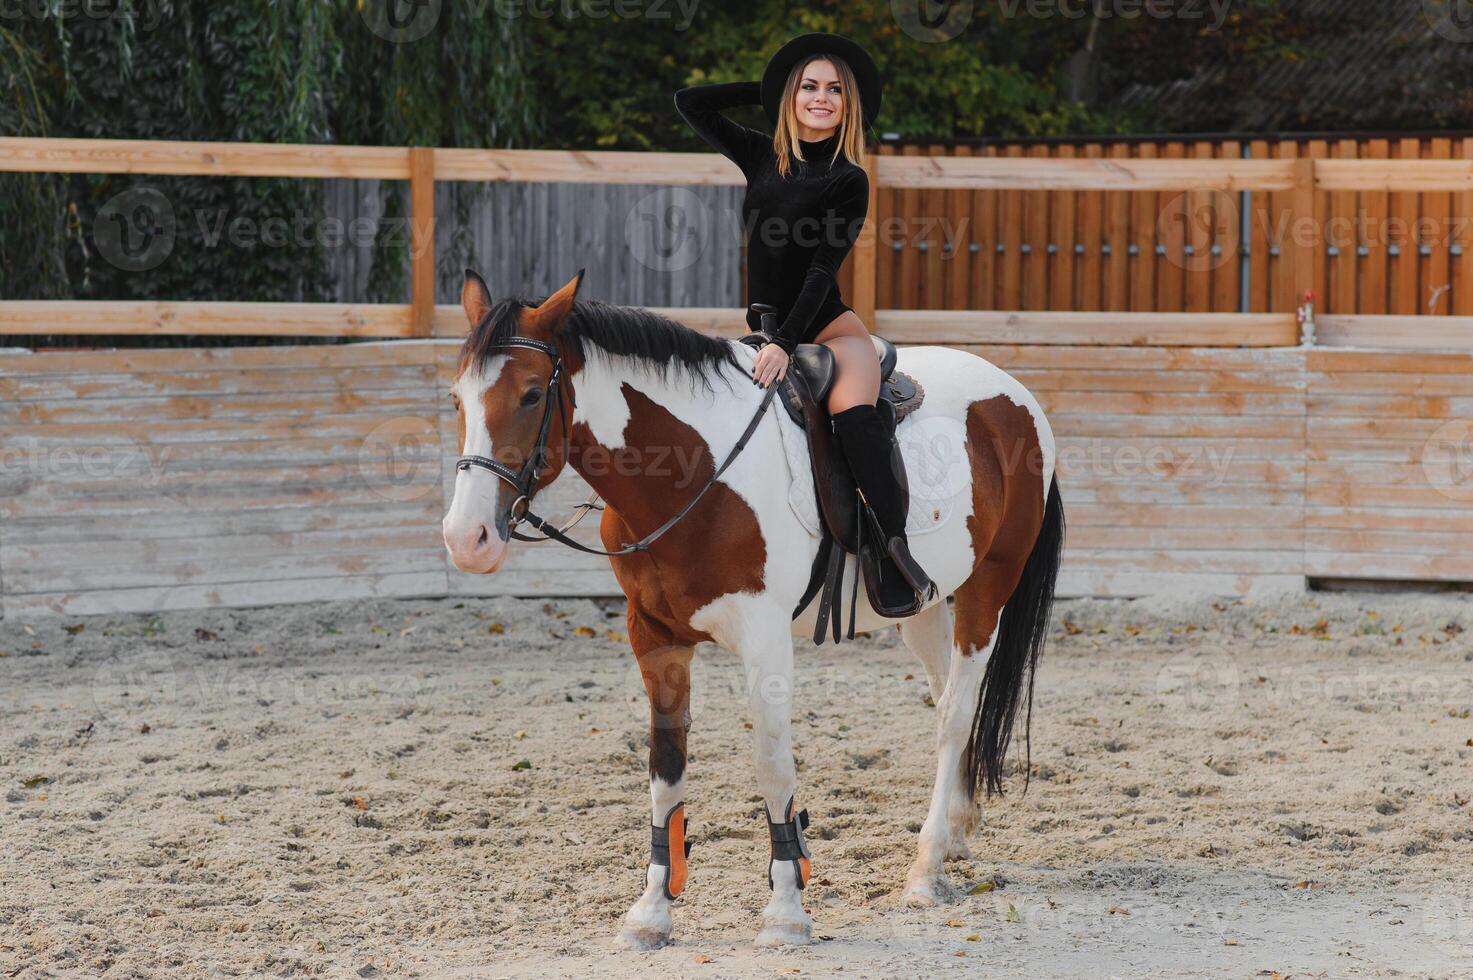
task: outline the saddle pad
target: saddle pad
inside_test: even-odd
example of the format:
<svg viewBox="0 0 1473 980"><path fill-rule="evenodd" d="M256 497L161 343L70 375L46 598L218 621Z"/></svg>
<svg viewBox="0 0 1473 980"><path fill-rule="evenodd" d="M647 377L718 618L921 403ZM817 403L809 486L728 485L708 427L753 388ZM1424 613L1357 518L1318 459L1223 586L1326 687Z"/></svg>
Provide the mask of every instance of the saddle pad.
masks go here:
<svg viewBox="0 0 1473 980"><path fill-rule="evenodd" d="M945 464L948 456L965 460L965 431L961 424L944 419L918 419L897 426L897 435L902 455L906 462L911 504L906 525L907 536L929 533L946 525L959 504L965 504L964 494L970 492L970 480L965 481L965 487L956 486L955 459L948 460L951 465L934 465L939 458ZM779 410L777 414L788 471L790 508L811 536L818 537L822 532L806 434L785 412ZM939 443L943 456L937 457ZM921 398L911 400L918 404Z"/></svg>

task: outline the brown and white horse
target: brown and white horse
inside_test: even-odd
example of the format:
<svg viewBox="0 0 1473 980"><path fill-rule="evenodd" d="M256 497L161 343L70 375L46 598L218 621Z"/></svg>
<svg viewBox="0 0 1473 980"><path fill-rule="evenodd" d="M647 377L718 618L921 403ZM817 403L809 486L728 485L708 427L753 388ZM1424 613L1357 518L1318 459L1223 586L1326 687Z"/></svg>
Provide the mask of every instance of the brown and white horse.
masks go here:
<svg viewBox="0 0 1473 980"><path fill-rule="evenodd" d="M756 414L765 393L750 378L755 351L742 343L705 336L647 310L574 300L582 273L538 305L518 298L494 303L482 279L468 271L462 301L471 326L452 391L459 410L461 452L482 462L461 468L442 531L450 557L463 572L492 573L502 567L529 496L571 465L605 501L600 533L612 552L658 529L706 484ZM904 642L924 666L937 710L937 766L933 794L903 896L909 904L935 904L955 898L942 862L963 855L978 814L977 790L1000 791L1014 717L1031 698L1033 670L1045 638L1063 534L1063 513L1054 479L1055 445L1050 427L1033 396L1010 375L976 355L940 347L901 348L898 367L921 383L925 401L896 431L930 459L910 462L912 518L924 506L926 528L911 535L911 550L937 584L940 597L898 627ZM690 663L697 643L712 640L740 656L747 674L757 784L772 819L789 820L797 787L790 727L794 637L812 635L816 603L795 620L791 616L807 586L820 539L799 517L790 494L813 491L809 474L791 471L781 427L794 425L779 406L767 406L744 449L683 518L647 547L610 559L628 602L628 634L650 697L650 780L654 826L668 829L669 859L648 868L645 890L626 917L619 937L637 949L663 945L673 932L670 904L685 883L684 830ZM758 938L760 944L807 943L812 925L800 899L810 860L770 862L771 893ZM857 630L870 631L898 624L875 615L860 590ZM515 487L510 475L529 473L529 487ZM936 471L920 482L922 464ZM955 624L945 598L954 595Z"/></svg>

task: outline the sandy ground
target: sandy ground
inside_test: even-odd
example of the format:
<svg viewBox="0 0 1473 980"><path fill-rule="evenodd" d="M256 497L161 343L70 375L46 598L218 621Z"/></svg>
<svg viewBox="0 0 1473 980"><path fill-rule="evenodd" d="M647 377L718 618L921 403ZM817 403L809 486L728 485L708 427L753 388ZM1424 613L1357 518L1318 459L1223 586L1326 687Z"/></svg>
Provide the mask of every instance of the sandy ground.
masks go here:
<svg viewBox="0 0 1473 980"><path fill-rule="evenodd" d="M751 945L766 892L766 839L751 775L741 674L734 656L710 646L697 658L689 806L694 842L690 888L675 908L676 942L651 954L619 951L612 935L641 886L648 842L644 694L622 636L622 606L588 601L388 601L0 625L0 976L846 976L1473 976L1473 601L1463 597L1316 594L1243 602L1203 600L1063 602L1037 690L1030 790L989 804L970 859L950 865L954 881L979 892L943 909L905 910L896 902L930 792L933 718L921 672L892 630L842 648L800 646L795 733L803 802L814 814L815 881L806 896L819 941L808 948L760 952Z"/></svg>

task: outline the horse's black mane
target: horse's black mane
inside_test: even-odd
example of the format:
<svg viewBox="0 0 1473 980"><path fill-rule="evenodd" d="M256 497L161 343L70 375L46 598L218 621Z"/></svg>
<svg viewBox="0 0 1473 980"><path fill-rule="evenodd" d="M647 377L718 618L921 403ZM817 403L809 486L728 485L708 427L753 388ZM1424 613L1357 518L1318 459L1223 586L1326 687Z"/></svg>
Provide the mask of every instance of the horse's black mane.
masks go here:
<svg viewBox="0 0 1473 980"><path fill-rule="evenodd" d="M729 342L700 333L646 308L619 306L592 300L576 301L560 335L582 355L586 357L585 340L610 354L634 358L652 366L664 381L672 364L711 391L713 377L720 377L722 363L742 369ZM486 317L472 329L461 350L461 365L480 363L497 351L497 343L516 333L520 309L539 306L546 300L515 297L498 300Z"/></svg>

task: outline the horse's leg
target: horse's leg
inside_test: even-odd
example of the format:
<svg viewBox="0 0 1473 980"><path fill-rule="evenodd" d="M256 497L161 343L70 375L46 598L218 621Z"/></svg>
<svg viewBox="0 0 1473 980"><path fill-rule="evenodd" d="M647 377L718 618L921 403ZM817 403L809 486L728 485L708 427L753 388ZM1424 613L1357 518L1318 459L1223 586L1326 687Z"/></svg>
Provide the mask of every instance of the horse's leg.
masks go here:
<svg viewBox="0 0 1473 980"><path fill-rule="evenodd" d="M965 836L972 814L963 769L966 748L973 729L981 683L995 641L1001 610L1012 590L1003 586L1002 578L1016 579L1016 570L1006 569L984 560L956 592L956 627L946 684L937 705L937 772L929 812L920 832L917 857L908 874L904 896L907 904L921 906L953 901L957 894L948 881L943 866L949 852L958 853L965 848ZM953 849L953 833L961 833L960 848Z"/></svg>
<svg viewBox="0 0 1473 980"><path fill-rule="evenodd" d="M753 603L742 611L740 628L735 631L735 650L743 659L752 722L755 769L759 791L772 820L784 821L791 801L795 815L802 807L795 798L797 784L791 734L793 679L793 641L787 612L772 602ZM811 943L811 919L803 908L799 861L781 860L771 862L772 895L763 913L757 944L764 946L793 945Z"/></svg>
<svg viewBox="0 0 1473 980"><path fill-rule="evenodd" d="M929 606L913 617L902 621L898 628L903 641L907 647L921 662L926 673L933 702L939 704L946 685L953 640L951 616L947 603L943 601Z"/></svg>
<svg viewBox="0 0 1473 980"><path fill-rule="evenodd" d="M685 884L684 825L684 804L686 785L686 746L689 727L690 665L695 647L667 643L658 627L645 623L632 611L630 617L630 637L650 702L650 746L649 765L653 826L669 827L669 865L651 863L647 870L645 891L625 917L618 937L630 949L653 949L667 944L673 931L670 894L678 895Z"/></svg>
<svg viewBox="0 0 1473 980"><path fill-rule="evenodd" d="M927 608L916 616L902 622L899 627L902 638L906 645L921 661L926 671L933 703L939 705L947 683L953 640L953 630L950 612L946 602L941 602ZM978 808L967 792L963 778L959 778L952 796L948 814L949 837L945 856L947 860L971 858L971 852L966 839L975 827Z"/></svg>

